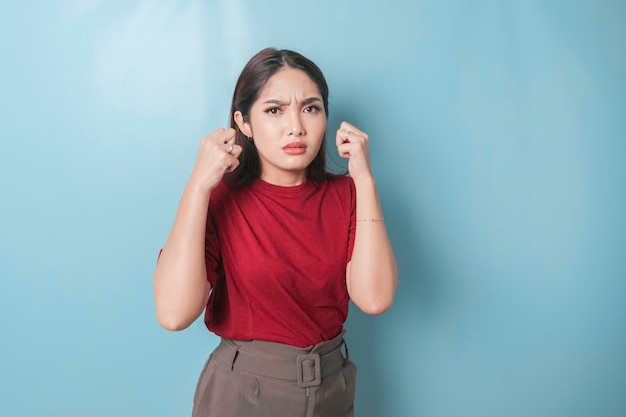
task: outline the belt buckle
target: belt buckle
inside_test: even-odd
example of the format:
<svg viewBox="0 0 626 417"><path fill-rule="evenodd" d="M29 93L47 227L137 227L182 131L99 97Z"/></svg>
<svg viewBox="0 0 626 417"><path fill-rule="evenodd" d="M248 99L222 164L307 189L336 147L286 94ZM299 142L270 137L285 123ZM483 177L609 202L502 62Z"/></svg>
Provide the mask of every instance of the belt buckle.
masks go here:
<svg viewBox="0 0 626 417"><path fill-rule="evenodd" d="M297 386L300 388L304 388L316 386L320 385L321 381L321 362L319 354L301 354L296 357L297 375ZM314 372L315 378L311 381L303 381L303 361L314 361Z"/></svg>

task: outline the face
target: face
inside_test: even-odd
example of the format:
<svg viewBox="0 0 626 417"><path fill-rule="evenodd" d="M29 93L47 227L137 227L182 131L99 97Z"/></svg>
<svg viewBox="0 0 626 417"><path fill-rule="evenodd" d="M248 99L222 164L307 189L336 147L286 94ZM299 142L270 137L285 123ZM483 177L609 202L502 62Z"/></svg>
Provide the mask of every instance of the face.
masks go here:
<svg viewBox="0 0 626 417"><path fill-rule="evenodd" d="M248 122L244 121L240 112L236 112L235 119L244 134L253 138L259 155L261 166L261 179L279 185L296 185L306 180L307 168L319 152L326 128L326 118L321 95L316 85L305 72L291 68L285 68L280 70L269 79L250 111Z"/></svg>

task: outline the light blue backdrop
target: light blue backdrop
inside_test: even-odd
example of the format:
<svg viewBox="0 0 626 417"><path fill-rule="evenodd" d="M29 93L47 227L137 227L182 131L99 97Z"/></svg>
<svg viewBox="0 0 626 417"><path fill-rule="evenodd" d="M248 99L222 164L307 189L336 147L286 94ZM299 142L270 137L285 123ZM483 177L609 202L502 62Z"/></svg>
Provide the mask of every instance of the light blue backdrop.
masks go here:
<svg viewBox="0 0 626 417"><path fill-rule="evenodd" d="M0 413L4 416L188 416L197 376L216 339L198 322L185 332L173 334L159 328L154 318L151 280L157 253L165 239L202 136L227 124L230 100L236 77L247 59L265 45L295 49L312 58L325 71L331 88L331 130L345 118L370 134L372 157L387 223L401 272L396 305L385 316L367 317L352 307L347 338L359 370L356 416L492 417L539 416L626 416L626 47L626 3L618 1L375 1L199 1L2 1L0 5Z"/></svg>

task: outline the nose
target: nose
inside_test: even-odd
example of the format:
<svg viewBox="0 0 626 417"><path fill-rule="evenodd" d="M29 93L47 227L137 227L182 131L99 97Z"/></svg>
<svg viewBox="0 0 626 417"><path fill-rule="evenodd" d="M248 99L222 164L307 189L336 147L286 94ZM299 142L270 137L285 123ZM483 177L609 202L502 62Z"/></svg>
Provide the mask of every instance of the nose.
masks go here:
<svg viewBox="0 0 626 417"><path fill-rule="evenodd" d="M289 127L290 129L288 133L289 135L300 136L304 135L305 131L300 117L300 113L297 111L293 111L290 120L290 125Z"/></svg>

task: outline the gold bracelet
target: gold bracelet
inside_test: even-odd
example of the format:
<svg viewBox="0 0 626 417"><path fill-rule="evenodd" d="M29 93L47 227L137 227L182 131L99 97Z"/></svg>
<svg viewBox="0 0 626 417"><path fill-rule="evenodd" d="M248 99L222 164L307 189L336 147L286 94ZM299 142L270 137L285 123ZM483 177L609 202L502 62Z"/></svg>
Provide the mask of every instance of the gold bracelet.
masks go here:
<svg viewBox="0 0 626 417"><path fill-rule="evenodd" d="M376 218L366 219L358 219L355 221L360 222L367 222L380 223L384 222L384 217L377 219Z"/></svg>

